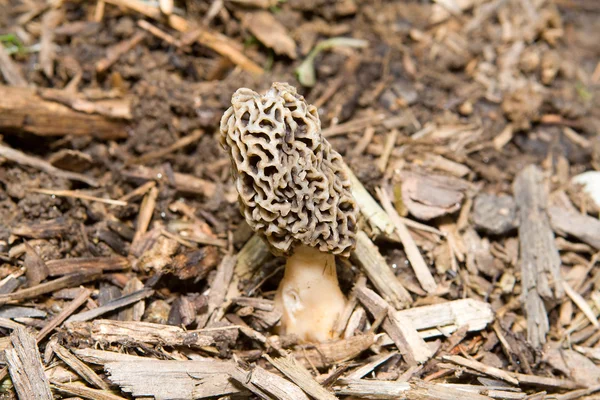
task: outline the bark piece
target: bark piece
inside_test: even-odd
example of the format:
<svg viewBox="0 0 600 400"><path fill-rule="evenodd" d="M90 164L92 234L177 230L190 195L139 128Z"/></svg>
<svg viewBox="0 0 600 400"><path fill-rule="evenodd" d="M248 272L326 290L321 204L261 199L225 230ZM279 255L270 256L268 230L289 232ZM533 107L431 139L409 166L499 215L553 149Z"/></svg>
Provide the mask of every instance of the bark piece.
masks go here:
<svg viewBox="0 0 600 400"><path fill-rule="evenodd" d="M497 195L482 193L475 197L473 205L473 212L472 217L476 229L483 232L494 235L502 235L506 234L514 229L518 226L518 222L516 212L516 205L514 200L511 196L505 195Z"/></svg>
<svg viewBox="0 0 600 400"><path fill-rule="evenodd" d="M530 344L535 348L540 348L546 341L546 335L549 330L549 325L547 313L543 300L556 301L564 295L560 273L560 257L554 241L554 235L551 228L547 211L547 194L542 173L538 167L530 165L517 175L513 186L520 222L519 228L520 258L522 279L522 300L524 312L527 317L527 337Z"/></svg>
<svg viewBox="0 0 600 400"><path fill-rule="evenodd" d="M20 327L13 330L11 336L12 348L5 351L6 360L13 384L20 400L52 400L53 398L48 381L46 377L35 338L28 333L25 329Z"/></svg>
<svg viewBox="0 0 600 400"><path fill-rule="evenodd" d="M139 344L171 346L186 346L194 348L201 348L213 344L213 338L204 334L203 330L193 331L186 331L179 327L174 326L140 322L105 320L95 320L92 322L67 322L66 327L68 332L73 335L85 338L89 338L96 342L102 343Z"/></svg>
<svg viewBox="0 0 600 400"><path fill-rule="evenodd" d="M81 271L84 270L90 270L113 271L127 269L130 267L130 262L127 258L121 257L83 257L79 258L71 258L46 261L50 276L59 276Z"/></svg>
<svg viewBox="0 0 600 400"><path fill-rule="evenodd" d="M110 362L105 365L105 369L109 374L108 379L120 387L122 391L130 393L135 397L152 397L156 400L181 399L198 399L208 397L220 397L230 395L247 393L243 387L232 382L229 378L235 366L233 362L216 360L194 361L182 361L158 360L139 357L135 357L135 360L129 361Z"/></svg>
<svg viewBox="0 0 600 400"><path fill-rule="evenodd" d="M588 244L596 249L600 249L600 221L586 214L582 214L578 212L573 212L561 207L555 206L550 206L549 211L552 227L557 234L564 236L570 235L575 237L583 242Z"/></svg>
<svg viewBox="0 0 600 400"><path fill-rule="evenodd" d="M75 111L69 107L53 102L44 100L36 93L35 89L0 86L0 129L7 131L26 132L42 136L60 136L64 135L85 136L90 135L99 139L110 140L128 137L125 125L120 122L97 115L92 115Z"/></svg>

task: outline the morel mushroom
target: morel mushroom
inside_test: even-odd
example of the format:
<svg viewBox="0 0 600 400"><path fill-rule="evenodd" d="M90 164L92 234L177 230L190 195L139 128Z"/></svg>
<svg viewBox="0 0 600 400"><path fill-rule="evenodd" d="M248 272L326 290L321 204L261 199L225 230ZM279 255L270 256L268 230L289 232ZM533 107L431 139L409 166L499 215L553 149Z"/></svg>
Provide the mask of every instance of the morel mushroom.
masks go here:
<svg viewBox="0 0 600 400"><path fill-rule="evenodd" d="M333 326L347 303L340 289L336 272L335 255L348 257L355 244L358 208L351 193L351 184L343 165L342 159L321 134L320 123L316 107L307 104L304 98L298 94L295 88L285 83L275 83L264 96L245 88L237 90L232 97L232 106L224 114L221 121L221 143L229 151L232 163L232 173L239 196L240 208L248 224L266 240L274 254L287 256L285 272L275 298L276 305L282 312L279 330L283 334L293 334L305 341L323 341L333 338Z"/></svg>

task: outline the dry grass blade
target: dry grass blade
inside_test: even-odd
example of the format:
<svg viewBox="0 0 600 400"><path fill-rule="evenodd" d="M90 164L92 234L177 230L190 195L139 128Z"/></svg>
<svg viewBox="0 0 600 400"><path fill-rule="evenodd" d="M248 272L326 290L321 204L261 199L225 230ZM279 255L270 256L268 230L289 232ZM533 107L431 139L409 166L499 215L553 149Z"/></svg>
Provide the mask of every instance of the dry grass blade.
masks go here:
<svg viewBox="0 0 600 400"><path fill-rule="evenodd" d="M70 190L61 190L43 189L31 188L26 190L30 192L50 195L53 196L76 198L84 200L99 202L106 204L117 206L125 206L128 204L123 201L110 199L100 198L76 191Z"/></svg>
<svg viewBox="0 0 600 400"><path fill-rule="evenodd" d="M176 141L172 144L164 148L151 152L145 154L132 160L131 163L142 164L148 163L148 162L153 160L162 158L167 155L185 147L193 143L198 141L204 134L204 130L195 130L189 135L181 138Z"/></svg>
<svg viewBox="0 0 600 400"><path fill-rule="evenodd" d="M592 324L595 328L600 328L600 323L599 323L593 310L581 295L574 290L565 280L562 283L565 292L568 296L580 309Z"/></svg>
<svg viewBox="0 0 600 400"><path fill-rule="evenodd" d="M23 87L27 87L27 82L23 76L18 66L12 59L8 53L5 49L4 46L0 46L0 73L4 78L7 83L12 86Z"/></svg>

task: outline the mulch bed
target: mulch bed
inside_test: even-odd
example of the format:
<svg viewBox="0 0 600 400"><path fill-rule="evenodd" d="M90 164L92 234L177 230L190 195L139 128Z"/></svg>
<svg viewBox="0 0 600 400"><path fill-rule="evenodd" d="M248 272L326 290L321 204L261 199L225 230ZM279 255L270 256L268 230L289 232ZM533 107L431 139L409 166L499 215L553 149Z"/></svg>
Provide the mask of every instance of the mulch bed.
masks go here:
<svg viewBox="0 0 600 400"><path fill-rule="evenodd" d="M600 389L600 235L598 177L593 171L600 169L600 4L593 0L446 0L442 1L278 0L157 1L131 0L60 1L0 0L0 397L27 399L78 398L101 400L132 398L171 399L230 398L296 399L368 398L373 399L592 399ZM281 315L272 302L286 261L274 256L240 216L228 155L219 144L219 122L235 90L243 86L262 93L274 82L288 82L318 108L324 135L341 155L352 173L353 193L360 207L358 243L350 258L337 258L338 277L349 302L335 329L339 339L323 343L302 343L295 337L275 334Z"/></svg>

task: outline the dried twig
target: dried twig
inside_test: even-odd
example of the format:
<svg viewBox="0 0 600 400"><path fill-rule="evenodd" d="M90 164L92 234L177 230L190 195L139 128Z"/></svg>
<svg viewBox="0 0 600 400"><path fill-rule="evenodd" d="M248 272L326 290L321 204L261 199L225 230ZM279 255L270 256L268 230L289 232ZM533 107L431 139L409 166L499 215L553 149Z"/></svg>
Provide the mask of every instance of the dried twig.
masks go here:
<svg viewBox="0 0 600 400"><path fill-rule="evenodd" d="M30 156L4 145L0 145L0 157L3 157L18 164L32 167L54 176L65 179L80 181L95 187L99 185L97 181L84 175L59 169L53 166L47 162L36 157ZM0 99L1 97L1 89L0 91Z"/></svg>

